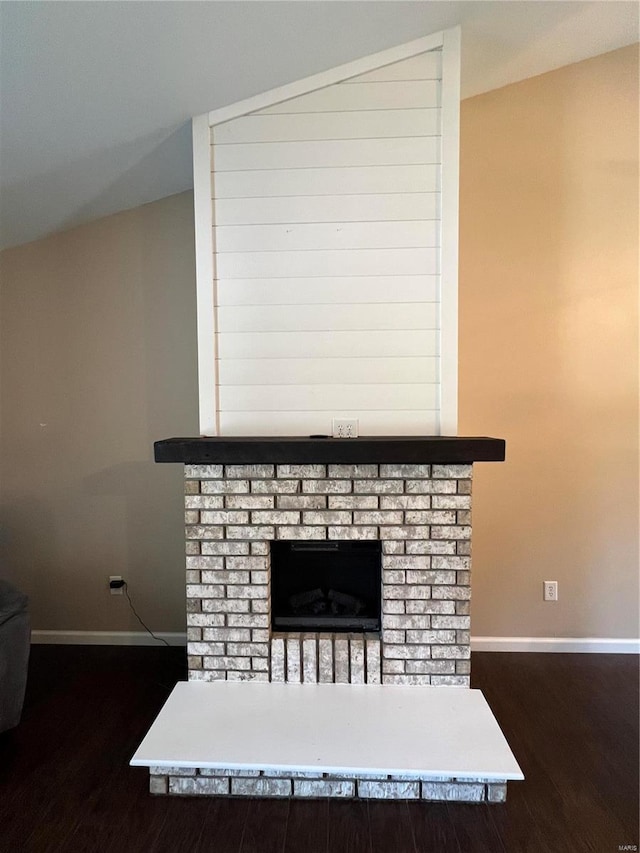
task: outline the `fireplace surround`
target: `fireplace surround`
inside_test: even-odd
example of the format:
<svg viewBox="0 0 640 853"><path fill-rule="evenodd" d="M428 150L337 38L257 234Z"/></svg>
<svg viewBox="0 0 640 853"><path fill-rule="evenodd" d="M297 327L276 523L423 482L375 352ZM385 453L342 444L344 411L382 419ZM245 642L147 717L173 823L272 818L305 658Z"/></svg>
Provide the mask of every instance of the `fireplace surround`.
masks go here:
<svg viewBox="0 0 640 853"><path fill-rule="evenodd" d="M468 688L470 679L471 490L473 462L504 460L504 440L485 438L440 438L399 436L355 439L253 438L168 439L155 444L156 461L184 463L188 658L188 682L241 682L290 685L351 685L365 691L368 685L395 689ZM152 793L288 796L350 796L502 801L506 795L506 779L522 777L488 772L473 777L417 773L311 771L303 768L238 767L192 762L167 767L140 757L137 763L150 765ZM273 577L273 561L282 559L290 571L304 573L306 554L318 562L326 554L339 555L338 569L363 554L378 561L380 630L373 630L368 622L357 631L321 621L313 631L306 620L282 625L274 615L272 588L279 597L281 577ZM313 564L309 579L287 593L300 605L327 609L342 594L353 603L367 597L348 586L336 591L338 576L334 571L323 591ZM423 693L415 692L416 701L426 701Z"/></svg>

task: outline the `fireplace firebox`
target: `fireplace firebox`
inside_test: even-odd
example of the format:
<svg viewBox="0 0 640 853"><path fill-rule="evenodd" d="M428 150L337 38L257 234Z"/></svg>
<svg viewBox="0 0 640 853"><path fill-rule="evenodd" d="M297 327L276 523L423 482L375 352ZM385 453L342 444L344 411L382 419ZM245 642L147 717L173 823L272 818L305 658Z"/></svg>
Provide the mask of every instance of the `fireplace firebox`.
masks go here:
<svg viewBox="0 0 640 853"><path fill-rule="evenodd" d="M271 542L272 628L278 631L324 631L343 632L380 631L381 588L381 543L377 541L285 541Z"/></svg>

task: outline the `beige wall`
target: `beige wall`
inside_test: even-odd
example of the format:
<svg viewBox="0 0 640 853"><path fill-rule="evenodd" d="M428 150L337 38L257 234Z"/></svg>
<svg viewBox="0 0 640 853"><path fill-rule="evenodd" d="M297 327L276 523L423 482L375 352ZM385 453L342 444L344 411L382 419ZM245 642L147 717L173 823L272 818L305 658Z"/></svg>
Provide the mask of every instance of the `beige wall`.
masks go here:
<svg viewBox="0 0 640 853"><path fill-rule="evenodd" d="M1 274L2 430L0 529L0 574L15 582L31 596L33 628L75 630L141 630L122 598L109 596L107 575L120 573L129 581L132 598L152 630L184 631L184 575L181 467L153 463L153 441L170 435L197 434L197 387L195 325L195 283L192 193L185 193L92 223L3 253Z"/></svg>
<svg viewBox="0 0 640 853"><path fill-rule="evenodd" d="M507 464L475 466L474 589L472 628L473 635L638 637L638 50L636 45L470 99L462 104L460 326L460 433L501 435L507 439ZM542 603L542 580L559 580L559 603Z"/></svg>
<svg viewBox="0 0 640 853"><path fill-rule="evenodd" d="M473 635L638 637L638 395L637 355L638 181L637 48L626 48L462 103L460 433L505 436L508 462L475 466ZM1 290L2 435L0 529L0 571L31 594L34 628L69 630L138 630L122 598L111 597L105 587L108 574L124 574L143 616L154 630L183 631L184 605L181 467L152 462L152 441L172 435L197 435L194 254L191 194L182 194L3 253ZM542 580L559 580L560 602L541 603Z"/></svg>

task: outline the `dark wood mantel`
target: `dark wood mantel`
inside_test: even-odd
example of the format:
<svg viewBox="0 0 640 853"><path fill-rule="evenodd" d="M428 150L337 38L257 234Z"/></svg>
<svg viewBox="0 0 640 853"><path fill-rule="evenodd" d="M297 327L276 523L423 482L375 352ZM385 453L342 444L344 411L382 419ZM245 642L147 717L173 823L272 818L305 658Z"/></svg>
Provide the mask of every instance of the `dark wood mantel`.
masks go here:
<svg viewBox="0 0 640 853"><path fill-rule="evenodd" d="M484 461L505 461L505 439L485 437L413 436L365 436L354 439L343 439L307 437L257 437L179 437L160 440L154 443L155 461L165 463L205 464L312 463L414 463L465 464Z"/></svg>

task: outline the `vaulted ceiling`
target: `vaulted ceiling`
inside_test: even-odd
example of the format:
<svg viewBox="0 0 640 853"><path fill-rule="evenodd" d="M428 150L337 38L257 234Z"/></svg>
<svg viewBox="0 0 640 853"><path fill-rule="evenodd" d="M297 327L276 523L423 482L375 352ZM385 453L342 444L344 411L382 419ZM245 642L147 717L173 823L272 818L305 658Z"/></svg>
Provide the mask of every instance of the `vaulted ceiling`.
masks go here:
<svg viewBox="0 0 640 853"><path fill-rule="evenodd" d="M461 23L463 34L462 94L467 97L638 41L638 4L634 2L548 2L541 0L522 2L454 2L396 2L323 0L207 2L0 2L0 226L2 247L20 244L98 217L180 192L191 187L190 117L403 42Z"/></svg>

